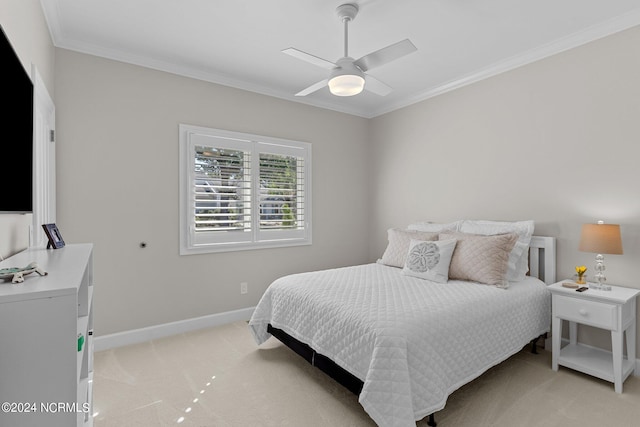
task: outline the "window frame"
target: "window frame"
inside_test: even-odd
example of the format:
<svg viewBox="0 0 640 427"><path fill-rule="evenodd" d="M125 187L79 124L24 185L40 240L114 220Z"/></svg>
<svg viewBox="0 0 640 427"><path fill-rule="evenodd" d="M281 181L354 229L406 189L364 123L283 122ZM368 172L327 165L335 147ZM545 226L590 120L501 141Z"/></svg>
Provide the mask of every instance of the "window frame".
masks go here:
<svg viewBox="0 0 640 427"><path fill-rule="evenodd" d="M310 143L185 124L179 124L179 165L180 255L185 255L308 245L312 244L312 220L311 173L312 163ZM227 148L249 152L251 160L250 183L250 207L251 225L250 230L195 232L195 217L194 213L196 176L194 167L195 159L195 147L203 145L218 148ZM260 173L259 168L260 154L274 154L299 158L304 164L303 173L303 215L302 228L290 230L261 230L259 222L260 208Z"/></svg>

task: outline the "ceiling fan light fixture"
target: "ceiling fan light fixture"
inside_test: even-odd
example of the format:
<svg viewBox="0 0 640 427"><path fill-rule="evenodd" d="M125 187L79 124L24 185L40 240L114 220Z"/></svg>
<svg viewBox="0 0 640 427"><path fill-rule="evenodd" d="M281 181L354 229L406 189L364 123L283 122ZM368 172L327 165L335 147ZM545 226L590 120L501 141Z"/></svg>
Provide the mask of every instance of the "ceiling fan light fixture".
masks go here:
<svg viewBox="0 0 640 427"><path fill-rule="evenodd" d="M353 96L361 93L364 88L365 81L364 78L358 75L346 74L342 74L334 77L329 80L328 84L331 94L338 96Z"/></svg>
<svg viewBox="0 0 640 427"><path fill-rule="evenodd" d="M364 73L353 64L353 59L348 56L337 61L337 66L332 72L328 82L329 89L332 94L338 96L353 96L362 92L364 88L365 82Z"/></svg>

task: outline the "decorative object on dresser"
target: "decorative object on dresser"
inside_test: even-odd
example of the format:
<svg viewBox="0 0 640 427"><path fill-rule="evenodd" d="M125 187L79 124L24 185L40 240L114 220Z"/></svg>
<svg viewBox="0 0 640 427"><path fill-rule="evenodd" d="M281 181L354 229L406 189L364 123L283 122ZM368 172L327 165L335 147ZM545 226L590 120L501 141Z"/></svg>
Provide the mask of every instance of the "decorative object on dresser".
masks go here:
<svg viewBox="0 0 640 427"><path fill-rule="evenodd" d="M636 298L640 290L612 285L607 292L588 287L584 292L575 292L580 289L574 289L563 286L564 282L558 282L547 287L552 294L552 369L556 372L561 365L614 383L616 393L622 393L622 383L632 372L639 373L636 367ZM612 352L581 344L577 340L578 323L611 331ZM561 341L563 320L569 321L569 343L562 348ZM627 355L625 359L623 351L625 337L626 341Z"/></svg>
<svg viewBox="0 0 640 427"><path fill-rule="evenodd" d="M42 427L89 427L93 425L93 395L92 391L93 375L93 244L72 244L51 252L43 248L30 248L0 262L0 268L11 265L25 265L32 260L49 273L45 276L32 276L21 285L8 284L0 286L0 395L4 407L0 414L0 426Z"/></svg>
<svg viewBox="0 0 640 427"><path fill-rule="evenodd" d="M47 249L51 248L58 249L64 247L65 243L55 223L49 224L43 224L42 226L48 239Z"/></svg>
<svg viewBox="0 0 640 427"><path fill-rule="evenodd" d="M49 274L40 268L35 262L30 262L26 267L18 268L13 267L5 268L0 269L0 279L8 280L11 279L12 283L20 283L24 282L24 276L35 272L42 276Z"/></svg>
<svg viewBox="0 0 640 427"><path fill-rule="evenodd" d="M606 224L602 221L598 221L597 224L583 224L582 229L579 250L585 252L597 253L596 258L595 270L596 272L595 276L596 282L590 285L591 288L603 290L610 290L610 286L606 285L606 278L604 274L605 267L603 254L623 254L622 244L620 230L620 226L616 224Z"/></svg>

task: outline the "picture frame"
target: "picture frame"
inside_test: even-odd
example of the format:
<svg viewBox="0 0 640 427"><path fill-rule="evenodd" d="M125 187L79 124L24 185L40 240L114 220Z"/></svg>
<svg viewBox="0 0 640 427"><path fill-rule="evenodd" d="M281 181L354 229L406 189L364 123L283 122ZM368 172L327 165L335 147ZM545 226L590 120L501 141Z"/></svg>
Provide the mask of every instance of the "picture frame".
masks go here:
<svg viewBox="0 0 640 427"><path fill-rule="evenodd" d="M53 248L54 249L58 249L64 247L65 243L62 237L60 232L55 223L51 223L49 224L43 224L42 226L48 239L47 249Z"/></svg>

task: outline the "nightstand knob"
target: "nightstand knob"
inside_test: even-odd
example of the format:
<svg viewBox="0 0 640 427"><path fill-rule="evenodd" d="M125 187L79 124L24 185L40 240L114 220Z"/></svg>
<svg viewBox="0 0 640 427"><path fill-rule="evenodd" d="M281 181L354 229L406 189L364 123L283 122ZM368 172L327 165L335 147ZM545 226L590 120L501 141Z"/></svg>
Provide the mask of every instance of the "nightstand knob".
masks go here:
<svg viewBox="0 0 640 427"><path fill-rule="evenodd" d="M588 314L587 310L584 308L580 308L582 309L578 309L580 310L578 311L580 315L585 316Z"/></svg>

